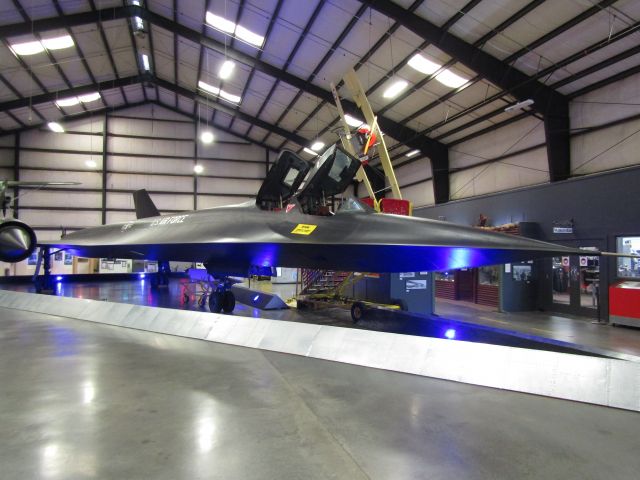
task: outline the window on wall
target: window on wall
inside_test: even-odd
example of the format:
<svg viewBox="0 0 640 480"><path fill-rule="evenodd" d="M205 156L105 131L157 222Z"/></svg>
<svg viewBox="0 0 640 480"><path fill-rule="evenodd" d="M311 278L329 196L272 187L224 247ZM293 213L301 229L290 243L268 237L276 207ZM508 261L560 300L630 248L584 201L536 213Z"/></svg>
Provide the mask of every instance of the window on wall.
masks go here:
<svg viewBox="0 0 640 480"><path fill-rule="evenodd" d="M478 283L482 285L488 285L499 286L499 266L485 266L478 268Z"/></svg>
<svg viewBox="0 0 640 480"><path fill-rule="evenodd" d="M617 262L617 273L620 278L640 278L640 259L632 258L618 257ZM632 254L636 255L640 254L640 236L635 236L631 237L617 237L617 253L628 254Z"/></svg>
<svg viewBox="0 0 640 480"><path fill-rule="evenodd" d="M435 272L435 280L453 282L455 281L455 272L453 271L445 271L443 272Z"/></svg>

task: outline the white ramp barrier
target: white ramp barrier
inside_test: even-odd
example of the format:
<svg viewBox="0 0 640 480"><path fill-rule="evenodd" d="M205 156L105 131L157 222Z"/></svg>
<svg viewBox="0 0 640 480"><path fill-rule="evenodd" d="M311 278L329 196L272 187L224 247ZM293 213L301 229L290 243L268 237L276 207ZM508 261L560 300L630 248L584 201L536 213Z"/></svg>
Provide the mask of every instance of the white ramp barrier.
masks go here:
<svg viewBox="0 0 640 480"><path fill-rule="evenodd" d="M73 298L32 294L0 290L0 306L105 324L240 346L267 350L484 386L632 410L640 411L640 363L618 360L424 337L420 337L337 327L142 306Z"/></svg>

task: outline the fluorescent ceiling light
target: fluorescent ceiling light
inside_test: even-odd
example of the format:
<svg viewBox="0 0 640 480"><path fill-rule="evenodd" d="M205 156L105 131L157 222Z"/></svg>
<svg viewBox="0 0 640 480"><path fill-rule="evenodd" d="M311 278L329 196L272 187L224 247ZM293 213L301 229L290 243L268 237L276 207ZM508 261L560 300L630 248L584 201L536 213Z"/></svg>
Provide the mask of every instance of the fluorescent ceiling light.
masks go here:
<svg viewBox="0 0 640 480"><path fill-rule="evenodd" d="M145 71L150 71L150 67L149 58L147 54L142 54L142 59L143 67Z"/></svg>
<svg viewBox="0 0 640 480"><path fill-rule="evenodd" d="M317 156L317 153L310 149L306 147L304 147L303 150L304 152L314 156Z"/></svg>
<svg viewBox="0 0 640 480"><path fill-rule="evenodd" d="M264 44L264 37L249 30L243 26L237 25L233 22L210 12L206 12L206 23L215 28L221 31L235 36L239 39L252 45L260 47Z"/></svg>
<svg viewBox="0 0 640 480"><path fill-rule="evenodd" d="M345 120L346 122L349 126L354 127L366 126L363 121L360 120L347 114L345 116Z"/></svg>
<svg viewBox="0 0 640 480"><path fill-rule="evenodd" d="M198 81L198 87L206 91L215 95L219 95L220 93L220 89L211 85L208 84L202 81Z"/></svg>
<svg viewBox="0 0 640 480"><path fill-rule="evenodd" d="M198 87L203 90L214 95L216 95L224 99L234 103L240 103L241 97L230 93L213 86L202 81L198 81Z"/></svg>
<svg viewBox="0 0 640 480"><path fill-rule="evenodd" d="M100 93L95 92L93 93L87 94L76 97L72 97L63 99L60 99L55 102L58 107L69 107L74 106L80 103L87 103L95 101L101 99Z"/></svg>
<svg viewBox="0 0 640 480"><path fill-rule="evenodd" d="M224 32L228 33L233 34L236 28L236 24L233 22L217 15L207 12L206 15L206 23L215 28Z"/></svg>
<svg viewBox="0 0 640 480"><path fill-rule="evenodd" d="M200 174L204 171L204 167L201 165L198 164L193 167L193 169L194 173L199 174Z"/></svg>
<svg viewBox="0 0 640 480"><path fill-rule="evenodd" d="M407 157L411 157L416 155L421 152L420 151L418 148L407 153L406 154L405 156Z"/></svg>
<svg viewBox="0 0 640 480"><path fill-rule="evenodd" d="M239 25L236 28L235 33L236 37L258 47L262 46L264 42L264 37L253 32Z"/></svg>
<svg viewBox="0 0 640 480"><path fill-rule="evenodd" d="M231 60L225 60L220 69L218 74L221 79L226 79L230 77L234 69L235 65L235 63Z"/></svg>
<svg viewBox="0 0 640 480"><path fill-rule="evenodd" d="M383 98L392 98L396 96L403 90L408 86L408 81L400 80L395 82L386 89L383 94Z"/></svg>
<svg viewBox="0 0 640 480"><path fill-rule="evenodd" d="M131 0L131 5L141 6L140 1L138 0Z"/></svg>
<svg viewBox="0 0 640 480"><path fill-rule="evenodd" d="M85 163L86 166L90 168L95 168L97 167L97 163L93 160L86 160Z"/></svg>
<svg viewBox="0 0 640 480"><path fill-rule="evenodd" d="M60 133L64 133L64 129L59 123L55 122L50 122L49 121L48 126L53 132Z"/></svg>
<svg viewBox="0 0 640 480"><path fill-rule="evenodd" d="M209 144L213 142L214 138L214 136L212 132L208 131L203 131L200 136L200 140L205 144Z"/></svg>
<svg viewBox="0 0 640 480"><path fill-rule="evenodd" d="M144 28L144 23L141 17L136 16L134 17L135 25L137 30L143 30Z"/></svg>
<svg viewBox="0 0 640 480"><path fill-rule="evenodd" d="M445 69L445 70L436 76L436 80L448 87L454 88L458 88L467 83L468 79L465 78L454 73L449 69Z"/></svg>
<svg viewBox="0 0 640 480"><path fill-rule="evenodd" d="M76 97L72 97L70 98L60 99L55 102L58 107L70 107L76 105L80 103L80 100Z"/></svg>
<svg viewBox="0 0 640 480"><path fill-rule="evenodd" d="M29 42L14 44L11 45L11 48L15 54L20 55L32 55L43 52L44 48L40 41L34 41L33 42Z"/></svg>
<svg viewBox="0 0 640 480"><path fill-rule="evenodd" d="M418 71L424 74L430 75L434 73L439 70L443 66L430 60L420 54L416 54L409 60L408 65Z"/></svg>
<svg viewBox="0 0 640 480"><path fill-rule="evenodd" d="M318 141L314 143L313 143L310 148L314 151L318 151L322 149L325 145L323 142Z"/></svg>
<svg viewBox="0 0 640 480"><path fill-rule="evenodd" d="M78 96L78 100L83 103L87 103L95 101L100 99L101 97L100 93L96 92L88 94Z"/></svg>
<svg viewBox="0 0 640 480"><path fill-rule="evenodd" d="M241 99L241 97L236 95L231 94L223 90L220 90L219 96L222 98L234 103L240 103Z"/></svg>
<svg viewBox="0 0 640 480"><path fill-rule="evenodd" d="M42 44L46 49L50 50L54 50L68 48L74 45L74 41L70 35L66 35L64 36L56 37L48 39L42 39Z"/></svg>
<svg viewBox="0 0 640 480"><path fill-rule="evenodd" d="M504 109L505 112L510 112L524 109L524 108L533 104L535 100L531 99L527 99L525 100L509 106Z"/></svg>

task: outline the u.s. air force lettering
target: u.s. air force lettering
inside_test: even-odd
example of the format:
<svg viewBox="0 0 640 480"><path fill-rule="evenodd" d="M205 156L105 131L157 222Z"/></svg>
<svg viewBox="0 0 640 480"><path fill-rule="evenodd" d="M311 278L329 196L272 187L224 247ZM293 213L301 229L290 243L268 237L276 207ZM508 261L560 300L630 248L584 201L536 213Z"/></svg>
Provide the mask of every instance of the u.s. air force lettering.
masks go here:
<svg viewBox="0 0 640 480"><path fill-rule="evenodd" d="M152 227L161 225L165 225L183 223L184 221L189 215L178 215L176 216L171 216L158 218L152 221L150 225Z"/></svg>

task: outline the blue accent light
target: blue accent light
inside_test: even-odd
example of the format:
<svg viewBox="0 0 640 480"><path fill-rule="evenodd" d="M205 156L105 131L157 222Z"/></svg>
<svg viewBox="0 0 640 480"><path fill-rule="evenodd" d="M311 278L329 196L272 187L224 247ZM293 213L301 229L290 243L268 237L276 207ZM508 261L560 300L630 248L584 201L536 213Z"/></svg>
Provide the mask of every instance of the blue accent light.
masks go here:
<svg viewBox="0 0 640 480"><path fill-rule="evenodd" d="M145 274L144 273L140 273L139 276L140 279L144 279L145 278Z"/></svg>
<svg viewBox="0 0 640 480"><path fill-rule="evenodd" d="M258 301L260 297L259 293L257 296L256 294L253 298L253 301L254 303Z"/></svg>
<svg viewBox="0 0 640 480"><path fill-rule="evenodd" d="M56 276L56 281L58 281L58 282L63 280L63 277L61 276Z"/></svg>
<svg viewBox="0 0 640 480"><path fill-rule="evenodd" d="M456 331L457 330L449 328L451 329L447 329L444 335L447 339L455 339L456 333Z"/></svg>

